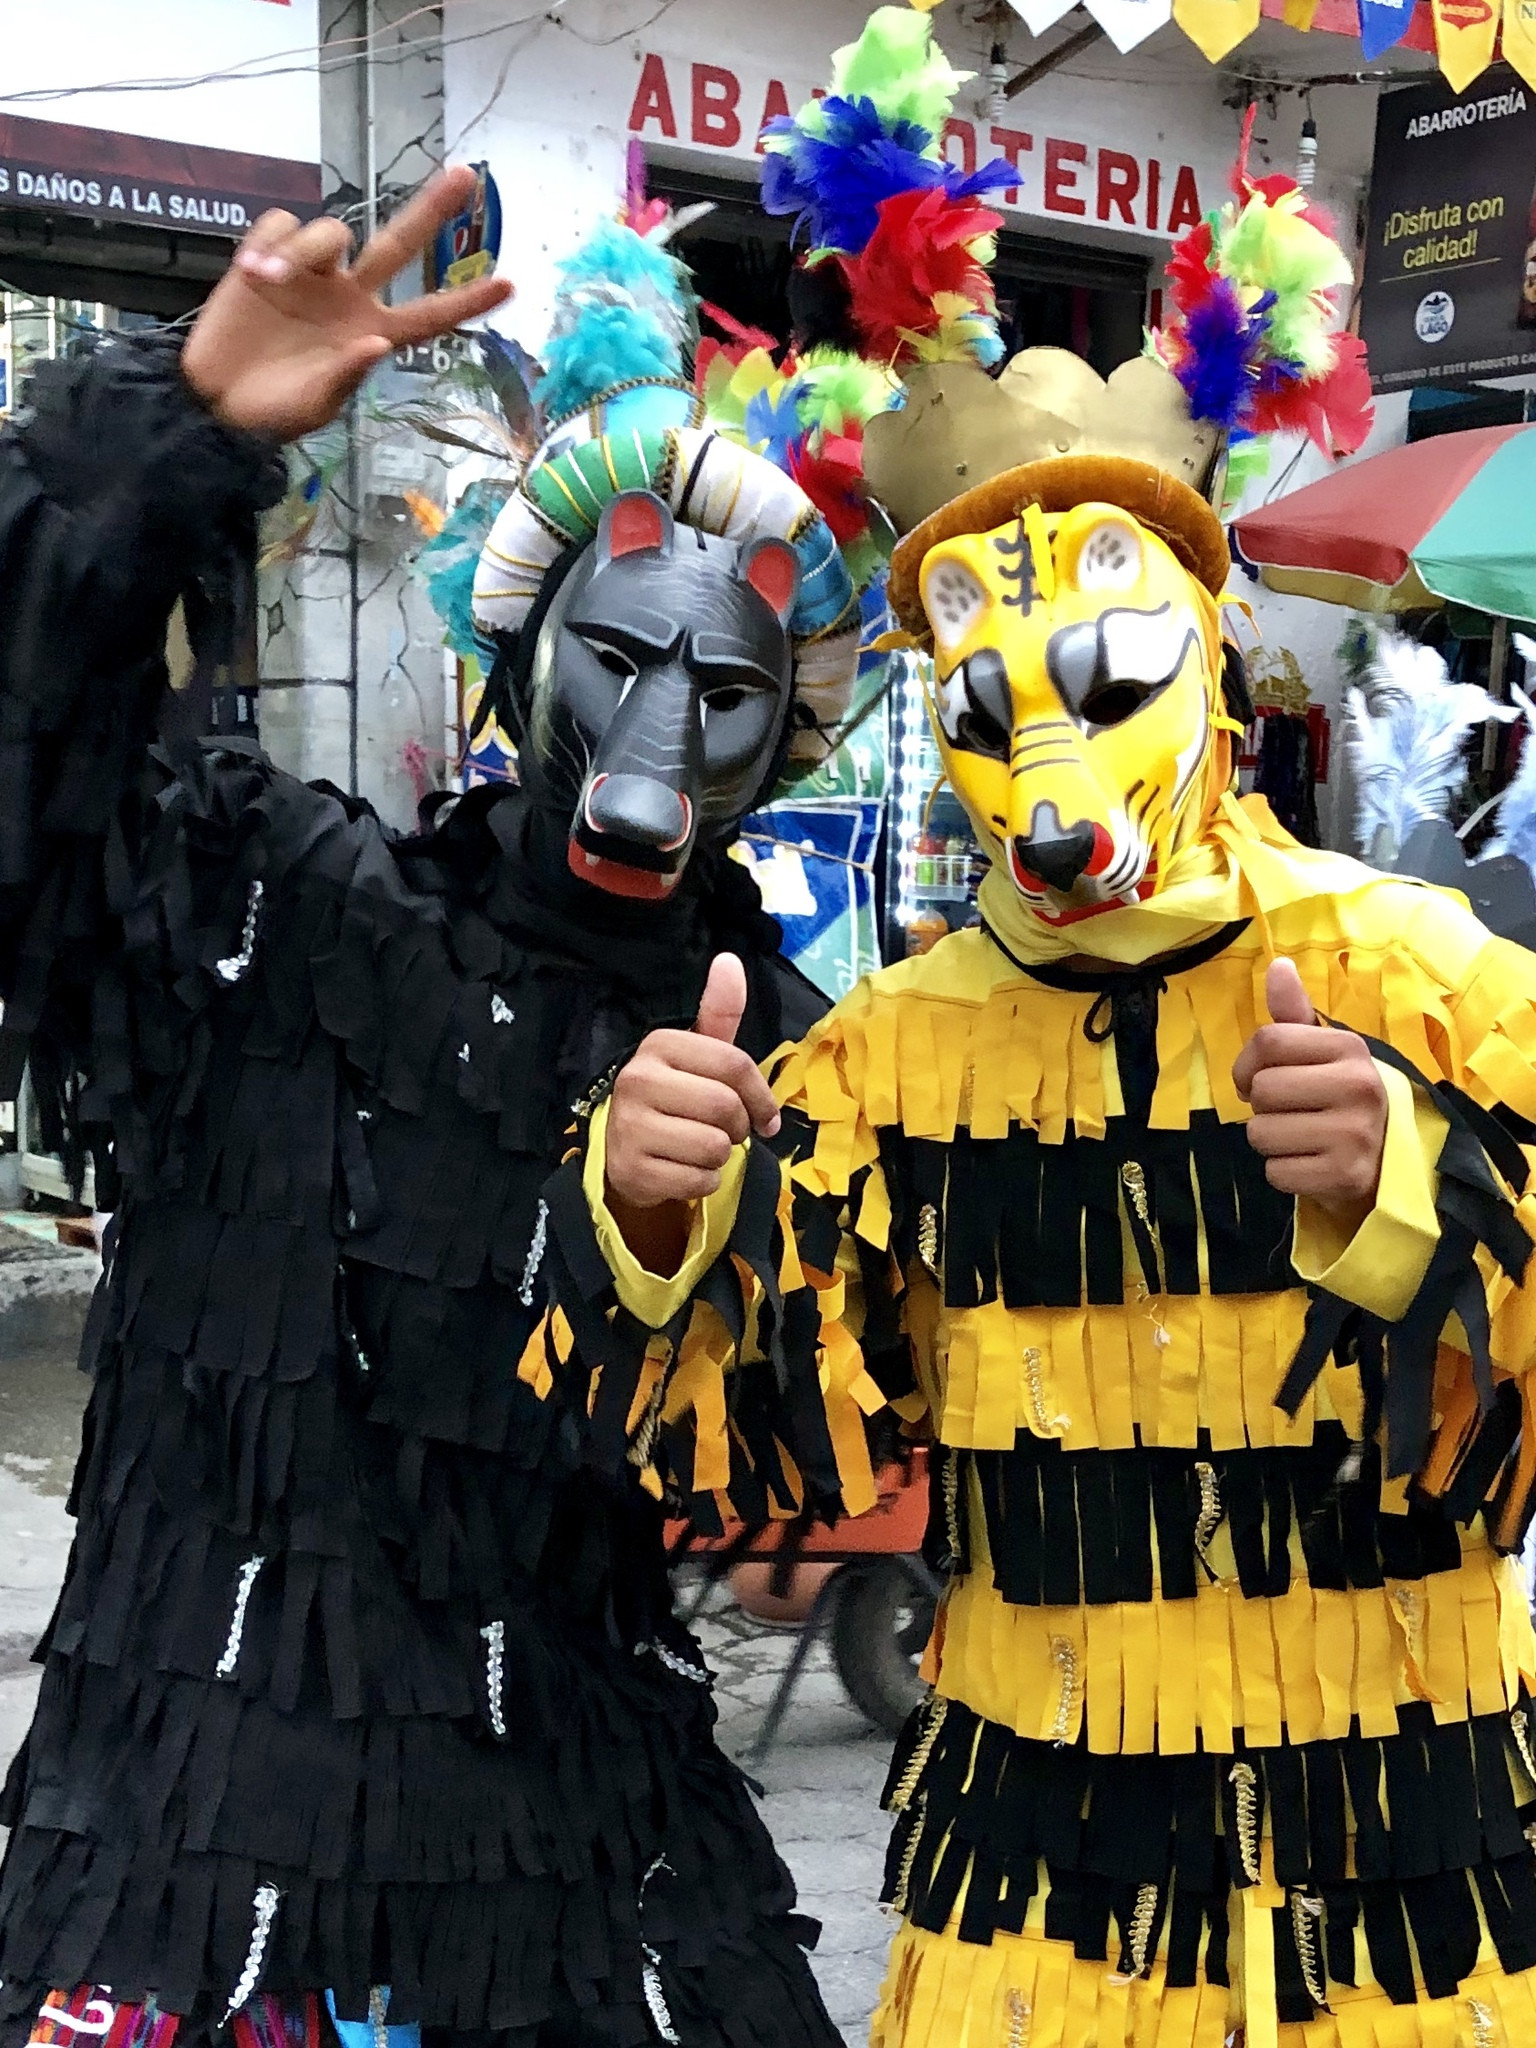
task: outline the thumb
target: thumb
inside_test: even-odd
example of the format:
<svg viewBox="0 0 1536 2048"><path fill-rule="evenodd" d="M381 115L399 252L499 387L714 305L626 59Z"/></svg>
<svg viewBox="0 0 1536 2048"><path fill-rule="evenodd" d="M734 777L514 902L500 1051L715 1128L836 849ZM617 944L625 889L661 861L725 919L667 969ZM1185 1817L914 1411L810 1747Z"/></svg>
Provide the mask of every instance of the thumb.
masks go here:
<svg viewBox="0 0 1536 2048"><path fill-rule="evenodd" d="M701 1000L694 1028L700 1035L727 1043L734 1043L746 1007L747 989L745 969L740 959L733 954L725 953L714 958Z"/></svg>
<svg viewBox="0 0 1536 2048"><path fill-rule="evenodd" d="M1310 1026L1316 1023L1314 1007L1304 988L1295 964L1289 959L1281 958L1273 961L1268 968L1266 979L1266 1001L1273 1023Z"/></svg>

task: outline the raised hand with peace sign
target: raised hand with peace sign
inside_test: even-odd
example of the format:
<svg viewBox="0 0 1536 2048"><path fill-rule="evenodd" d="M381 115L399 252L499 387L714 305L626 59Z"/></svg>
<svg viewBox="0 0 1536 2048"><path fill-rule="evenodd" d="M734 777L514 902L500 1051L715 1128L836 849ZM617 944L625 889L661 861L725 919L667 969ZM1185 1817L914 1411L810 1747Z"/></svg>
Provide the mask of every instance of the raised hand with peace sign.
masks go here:
<svg viewBox="0 0 1536 2048"><path fill-rule="evenodd" d="M440 228L461 211L473 190L475 171L463 165L442 173L371 238L351 262L352 236L343 222L325 216L301 225L292 214L272 210L256 222L198 316L183 353L183 372L194 389L226 424L281 442L315 430L337 416L373 366L395 347L430 340L491 310L511 296L511 283L491 277L390 307L379 296L387 283L428 247Z"/></svg>

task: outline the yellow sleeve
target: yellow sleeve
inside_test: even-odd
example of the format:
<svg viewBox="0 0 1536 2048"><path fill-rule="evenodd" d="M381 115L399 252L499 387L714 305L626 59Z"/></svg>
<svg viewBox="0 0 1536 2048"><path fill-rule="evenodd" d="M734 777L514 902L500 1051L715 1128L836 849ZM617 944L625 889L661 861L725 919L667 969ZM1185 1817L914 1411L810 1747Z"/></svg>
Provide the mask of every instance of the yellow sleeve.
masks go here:
<svg viewBox="0 0 1536 2048"><path fill-rule="evenodd" d="M678 1313L728 1242L737 1214L747 1154L746 1146L736 1146L723 1172L719 1190L691 1205L693 1213L684 1257L674 1276L650 1274L631 1252L606 1204L606 1129L611 1103L605 1099L593 1113L583 1171L583 1186L597 1242L613 1279L620 1303L650 1329L661 1330Z"/></svg>
<svg viewBox="0 0 1536 2048"><path fill-rule="evenodd" d="M1304 1197L1297 1202L1292 1264L1302 1279L1388 1322L1397 1322L1406 1312L1424 1278L1440 1234L1436 1212L1437 1164L1448 1126L1432 1101L1396 1069L1378 1061L1376 1065L1387 1090L1388 1118L1376 1204L1352 1234L1329 1209Z"/></svg>

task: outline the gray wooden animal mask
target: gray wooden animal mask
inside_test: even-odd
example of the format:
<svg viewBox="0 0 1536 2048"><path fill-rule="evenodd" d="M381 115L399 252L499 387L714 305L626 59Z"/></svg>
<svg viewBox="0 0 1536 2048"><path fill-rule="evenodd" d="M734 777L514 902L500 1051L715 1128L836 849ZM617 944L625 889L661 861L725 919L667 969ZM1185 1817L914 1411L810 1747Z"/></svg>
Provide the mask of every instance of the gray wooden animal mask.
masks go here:
<svg viewBox="0 0 1536 2048"><path fill-rule="evenodd" d="M522 771L530 789L572 807L569 865L577 876L616 895L657 901L672 893L698 840L728 832L753 805L780 764L793 685L793 650L788 625L795 603L800 571L793 548L776 538L741 544L676 524L663 501L645 490L615 496L604 512L596 539L560 588L540 627L532 668L530 717Z"/></svg>

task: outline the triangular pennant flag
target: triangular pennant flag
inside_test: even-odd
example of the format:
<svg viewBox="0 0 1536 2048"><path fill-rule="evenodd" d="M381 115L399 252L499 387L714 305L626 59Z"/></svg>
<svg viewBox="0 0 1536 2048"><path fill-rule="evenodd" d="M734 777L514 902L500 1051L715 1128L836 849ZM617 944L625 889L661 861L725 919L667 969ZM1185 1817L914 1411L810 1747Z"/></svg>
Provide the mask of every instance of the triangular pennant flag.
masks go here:
<svg viewBox="0 0 1536 2048"><path fill-rule="evenodd" d="M1286 25L1303 33L1310 32L1320 0L1283 0L1283 18Z"/></svg>
<svg viewBox="0 0 1536 2048"><path fill-rule="evenodd" d="M1463 92L1492 63L1498 32L1501 0L1432 0L1440 69L1455 92Z"/></svg>
<svg viewBox="0 0 1536 2048"><path fill-rule="evenodd" d="M1362 52L1366 63L1373 62L1398 44L1407 32L1414 16L1414 0L1358 0Z"/></svg>
<svg viewBox="0 0 1536 2048"><path fill-rule="evenodd" d="M1077 0L1010 0L1011 5L1024 21L1031 34L1037 37L1043 34L1073 8Z"/></svg>
<svg viewBox="0 0 1536 2048"><path fill-rule="evenodd" d="M1508 62L1529 85L1536 87L1536 0L1505 0L1503 24L1503 55Z"/></svg>
<svg viewBox="0 0 1536 2048"><path fill-rule="evenodd" d="M1210 63L1217 63L1255 31L1261 19L1261 0L1173 0L1173 17Z"/></svg>
<svg viewBox="0 0 1536 2048"><path fill-rule="evenodd" d="M1173 0L1083 0L1083 4L1121 54L1128 54L1172 18Z"/></svg>

